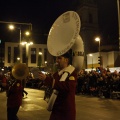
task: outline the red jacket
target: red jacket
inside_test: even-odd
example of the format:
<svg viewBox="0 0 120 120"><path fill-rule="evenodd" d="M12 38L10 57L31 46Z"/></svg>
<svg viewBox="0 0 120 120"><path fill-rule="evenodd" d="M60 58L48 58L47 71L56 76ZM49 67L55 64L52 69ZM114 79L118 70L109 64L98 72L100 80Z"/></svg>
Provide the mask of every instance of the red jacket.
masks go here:
<svg viewBox="0 0 120 120"><path fill-rule="evenodd" d="M60 76L59 76L57 71L53 76L55 80L54 89L58 90L59 92L56 100L54 104L52 112L50 118L50 120L75 120L76 118L76 114L75 99L76 84L77 78L77 74L75 71L64 81L59 81L62 75ZM44 82L45 82L45 85L49 86L53 86L52 85L53 78L51 77L47 77Z"/></svg>
<svg viewBox="0 0 120 120"><path fill-rule="evenodd" d="M9 84L7 87L8 94L7 101L7 107L16 107L21 105L22 103L22 92L23 88L21 82L21 80L15 80L17 81L13 83L11 87L10 86Z"/></svg>

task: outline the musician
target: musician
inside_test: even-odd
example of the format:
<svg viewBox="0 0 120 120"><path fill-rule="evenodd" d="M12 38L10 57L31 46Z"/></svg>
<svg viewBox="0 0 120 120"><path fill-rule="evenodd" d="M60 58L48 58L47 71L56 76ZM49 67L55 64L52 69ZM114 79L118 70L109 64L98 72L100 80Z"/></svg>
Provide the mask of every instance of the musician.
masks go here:
<svg viewBox="0 0 120 120"><path fill-rule="evenodd" d="M6 88L7 100L7 120L19 120L17 116L17 114L21 104L22 104L22 93L23 89L22 85L21 80L16 79L11 75L9 80L8 80Z"/></svg>
<svg viewBox="0 0 120 120"><path fill-rule="evenodd" d="M77 73L72 65L69 64L70 58L70 54L68 52L63 55L56 57L56 61L58 65L59 69L60 70L52 75L54 76L46 76L45 74L41 73L39 73L39 78L42 80L44 80L44 85L51 86L52 86L53 85L53 90L54 89L58 91L58 94L52 109L51 115L49 120L74 120L76 119L76 115L75 98L76 85L77 77ZM54 86L53 84L53 80L54 82Z"/></svg>

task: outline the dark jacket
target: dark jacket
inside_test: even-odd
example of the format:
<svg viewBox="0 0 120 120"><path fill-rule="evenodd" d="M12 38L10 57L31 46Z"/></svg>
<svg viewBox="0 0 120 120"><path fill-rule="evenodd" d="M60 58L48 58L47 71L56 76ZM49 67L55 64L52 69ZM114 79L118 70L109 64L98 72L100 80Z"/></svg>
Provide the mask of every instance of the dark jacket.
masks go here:
<svg viewBox="0 0 120 120"><path fill-rule="evenodd" d="M8 84L6 89L7 91L7 95L8 93L7 98L7 107L17 107L21 105L22 103L22 94L23 88L21 82L21 80L16 80L14 81L10 84Z"/></svg>
<svg viewBox="0 0 120 120"><path fill-rule="evenodd" d="M45 85L52 86L52 83L54 77L55 80L54 89L58 90L59 92L56 100L54 104L53 109L51 113L50 120L75 120L76 118L76 114L75 99L76 84L77 78L77 74L74 70L73 72L70 76L69 75L65 81L59 81L62 75L59 76L57 71L53 76L53 79L52 77L47 77L44 82Z"/></svg>

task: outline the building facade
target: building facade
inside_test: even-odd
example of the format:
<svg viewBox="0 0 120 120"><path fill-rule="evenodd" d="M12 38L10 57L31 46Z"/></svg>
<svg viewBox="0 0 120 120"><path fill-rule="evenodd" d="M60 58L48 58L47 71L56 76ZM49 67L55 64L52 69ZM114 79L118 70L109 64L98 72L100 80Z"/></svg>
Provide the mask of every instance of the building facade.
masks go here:
<svg viewBox="0 0 120 120"><path fill-rule="evenodd" d="M0 39L0 67L1 69L4 65L4 44Z"/></svg>
<svg viewBox="0 0 120 120"><path fill-rule="evenodd" d="M79 14L81 21L80 36L82 37L84 44L84 54L85 52L84 56L85 54L84 59L85 57L84 64L84 68L87 68L87 57L86 55L90 53L97 52L98 50L98 45L95 41L95 37L99 35L98 17L98 11L97 2L96 4L95 0L77 0L79 1L79 5L76 12Z"/></svg>
<svg viewBox="0 0 120 120"><path fill-rule="evenodd" d="M108 52L101 52L102 60L101 58L102 67L104 68L108 67L112 68L116 67L120 67L119 56L119 51L112 51ZM87 54L87 69L91 69L94 68L94 69L101 66L99 65L101 64L97 64L99 63L98 59L99 60L98 56L99 58L99 52L97 52L95 53Z"/></svg>
<svg viewBox="0 0 120 120"><path fill-rule="evenodd" d="M4 54L5 58L4 65L6 67L10 67L14 66L14 64L18 62L22 63L26 63L28 66L29 67L43 67L45 66L53 63L53 58L49 53L47 49L47 45L45 44L36 44L28 45L30 44L21 45L18 43L9 42L5 42L5 56Z"/></svg>
<svg viewBox="0 0 120 120"><path fill-rule="evenodd" d="M22 62L20 63L25 63L29 66L27 67L44 67L48 66L51 70L51 65L53 68L55 62L54 57L50 55L47 49L47 45L45 44L34 44L27 47L29 48L26 48L26 45L24 46L21 45L19 48L19 43L5 42L4 57L5 55L3 62L4 60L4 66L7 67L11 67L15 65L15 63ZM111 68L116 67L120 67L119 56L119 51L110 51L108 52L101 52L102 60L102 67L105 68L108 66ZM94 52L96 53L90 53L93 55L87 54L87 67L85 68L90 69L100 67L100 64L98 62L99 52ZM38 53L42 53L42 55L40 54ZM21 57L20 58L20 59L17 58Z"/></svg>

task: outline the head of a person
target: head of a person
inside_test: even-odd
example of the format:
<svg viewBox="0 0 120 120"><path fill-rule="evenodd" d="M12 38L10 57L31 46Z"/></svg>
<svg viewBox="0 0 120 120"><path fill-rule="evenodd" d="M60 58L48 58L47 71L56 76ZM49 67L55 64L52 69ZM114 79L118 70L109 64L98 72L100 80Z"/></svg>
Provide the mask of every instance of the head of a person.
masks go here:
<svg viewBox="0 0 120 120"><path fill-rule="evenodd" d="M70 54L68 52L60 56L57 56L56 59L57 66L61 69L62 69L68 66L70 61Z"/></svg>

